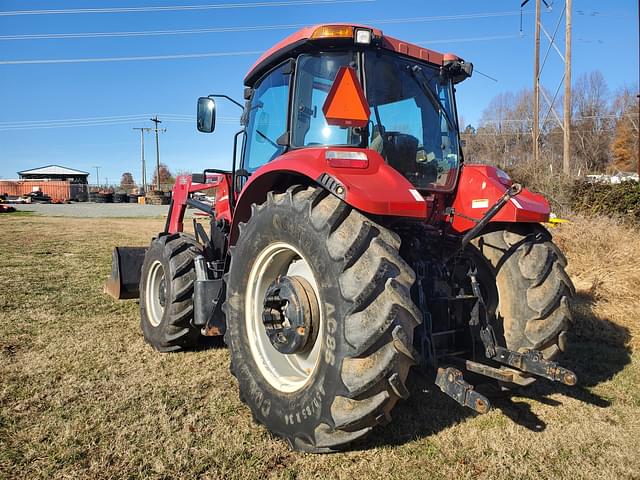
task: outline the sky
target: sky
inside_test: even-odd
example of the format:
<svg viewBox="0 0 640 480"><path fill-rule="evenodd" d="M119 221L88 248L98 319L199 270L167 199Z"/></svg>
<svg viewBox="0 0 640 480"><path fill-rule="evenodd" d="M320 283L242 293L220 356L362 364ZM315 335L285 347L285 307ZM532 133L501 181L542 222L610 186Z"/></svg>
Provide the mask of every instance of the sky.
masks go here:
<svg viewBox="0 0 640 480"><path fill-rule="evenodd" d="M303 25L332 22L357 22L379 27L384 33L437 51L454 53L475 64L476 74L457 88L458 111L466 123L476 124L489 101L499 93L531 88L533 71L534 0L523 8L521 32L520 0L461 1L399 0L233 0L0 0L0 178L17 178L17 171L55 164L90 172L89 183L96 182L96 165L102 182L119 183L122 172L129 171L140 182L140 133L133 127L152 127L151 116L158 115L167 131L160 133L160 157L172 171L200 171L204 168L231 168L232 136L239 128L239 109L230 103L218 101L218 126L213 134L197 133L195 126L196 98L219 92L241 100L245 73L262 52ZM602 71L611 90L638 84L638 2L634 0L573 0L573 78L596 69ZM540 77L545 87L553 92L562 78L563 62L552 49ZM124 61L59 63L15 63L11 62L167 56L211 53L219 56ZM552 35L565 2L547 0L551 8L543 8L542 22ZM70 13L74 9L105 9L202 5L206 8ZM145 135L146 161L155 161L155 138ZM113 32L147 32L168 31L172 34L113 36ZM81 34L108 33L104 36L52 38L52 34ZM557 37L559 49L564 50L564 26L561 22ZM548 43L543 35L540 54L546 53ZM49 10L68 10L64 13L53 13Z"/></svg>

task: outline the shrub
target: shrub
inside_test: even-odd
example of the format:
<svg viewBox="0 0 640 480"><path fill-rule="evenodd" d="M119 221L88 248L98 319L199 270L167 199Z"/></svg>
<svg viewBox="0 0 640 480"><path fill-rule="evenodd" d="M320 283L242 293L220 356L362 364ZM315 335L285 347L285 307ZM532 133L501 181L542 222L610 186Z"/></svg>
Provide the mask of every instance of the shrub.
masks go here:
<svg viewBox="0 0 640 480"><path fill-rule="evenodd" d="M593 183L578 181L571 186L571 207L574 211L589 215L604 215L612 217L619 217L625 220L640 224L640 182L632 181L625 181L618 184L598 183Z"/></svg>
<svg viewBox="0 0 640 480"><path fill-rule="evenodd" d="M561 172L553 173L546 162L524 162L507 169L507 172L515 182L521 183L525 187L534 192L542 194L549 201L552 212L563 217L571 212L571 193L572 179Z"/></svg>

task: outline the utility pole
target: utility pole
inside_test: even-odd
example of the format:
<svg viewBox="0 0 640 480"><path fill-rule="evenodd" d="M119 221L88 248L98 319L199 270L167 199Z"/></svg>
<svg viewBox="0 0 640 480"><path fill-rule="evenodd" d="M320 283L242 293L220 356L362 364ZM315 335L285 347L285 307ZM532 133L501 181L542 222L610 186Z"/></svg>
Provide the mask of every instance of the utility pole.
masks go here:
<svg viewBox="0 0 640 480"><path fill-rule="evenodd" d="M540 16L542 2L550 12L552 6L545 0L535 0L535 26L533 110L533 154L534 160L539 160L540 150L540 95L542 95L549 107L542 122L543 126L551 113L563 131L563 170L566 175L570 174L570 154L571 96L571 22L572 0L565 0L564 8L560 14L553 34L549 33L542 24ZM540 78L548 57L549 52L553 48L564 63L564 74L551 100L545 90L540 88ZM565 16L565 51L564 56L555 42L555 38L563 16ZM555 108L555 102L560 89L564 83L564 113L562 121ZM548 47L540 66L540 35L542 31L549 42ZM530 0L524 0L521 4L522 9Z"/></svg>
<svg viewBox="0 0 640 480"><path fill-rule="evenodd" d="M139 130L141 134L141 166L142 188L142 193L146 193L147 189L146 180L146 169L144 151L144 133L149 132L153 129L149 128L140 127L136 127L132 130Z"/></svg>
<svg viewBox="0 0 640 480"><path fill-rule="evenodd" d="M100 183L99 180L99 169L102 167L100 166L95 166L91 167L96 169L96 184L99 188Z"/></svg>
<svg viewBox="0 0 640 480"><path fill-rule="evenodd" d="M564 98L563 121L564 125L563 160L563 170L565 175L570 175L571 171L571 80L571 41L572 19L572 0L566 0L566 16L565 39L565 59Z"/></svg>
<svg viewBox="0 0 640 480"><path fill-rule="evenodd" d="M163 122L158 119L157 115L149 120L155 123L155 127L154 129L155 133L156 149L156 189L160 191L160 165L159 142L159 138L158 134L160 130L158 128L158 124ZM166 131L166 129L162 129L161 131Z"/></svg>
<svg viewBox="0 0 640 480"><path fill-rule="evenodd" d="M541 0L536 0L535 9L535 43L534 66L534 83L533 90L534 94L533 107L533 160L537 163L539 159L539 90L540 82L539 84L540 42L540 18Z"/></svg>

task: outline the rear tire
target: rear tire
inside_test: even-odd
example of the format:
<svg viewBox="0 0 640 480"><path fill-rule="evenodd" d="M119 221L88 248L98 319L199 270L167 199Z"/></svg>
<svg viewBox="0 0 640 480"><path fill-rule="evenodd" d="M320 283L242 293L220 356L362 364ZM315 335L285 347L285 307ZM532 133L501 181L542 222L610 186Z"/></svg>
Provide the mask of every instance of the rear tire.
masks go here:
<svg viewBox="0 0 640 480"><path fill-rule="evenodd" d="M145 256L142 268L140 284L140 300L141 326L145 339L152 347L161 352L170 352L193 348L197 345L200 335L199 329L192 325L193 315L193 293L196 276L194 262L194 258L201 254L201 247L193 238L180 234L170 234L153 240Z"/></svg>
<svg viewBox="0 0 640 480"><path fill-rule="evenodd" d="M269 193L266 203L252 208L252 215L247 224L241 224L239 238L232 252L232 260L227 282L227 330L225 338L231 353L231 370L238 380L241 400L249 406L256 421L263 424L274 434L287 440L294 449L314 453L335 451L364 436L375 426L390 421L390 411L399 399L409 396L405 383L410 366L418 360L412 346L414 329L422 317L408 294L416 275L397 253L401 242L398 236L367 218L322 188L295 186L280 194ZM263 344L266 331L251 326L260 324L254 305L263 285L276 278L289 275L299 262L304 262L309 284L314 284L319 308L319 328L311 352L318 344L319 354L314 364L296 375L295 370L278 370L285 359L294 365L299 361ZM282 262L282 254L291 256L290 263ZM277 376L280 371L291 374Z"/></svg>
<svg viewBox="0 0 640 480"><path fill-rule="evenodd" d="M497 300L486 299L488 304L496 304L497 333L502 335L508 348L515 351L530 349L541 350L547 359L552 359L565 349L566 332L571 322L569 300L575 291L571 281L565 271L566 258L552 241L549 233L539 225L513 225L486 233L473 240L473 244L481 256L490 264L490 268L479 269L480 284L486 283L490 292L492 283L497 289Z"/></svg>

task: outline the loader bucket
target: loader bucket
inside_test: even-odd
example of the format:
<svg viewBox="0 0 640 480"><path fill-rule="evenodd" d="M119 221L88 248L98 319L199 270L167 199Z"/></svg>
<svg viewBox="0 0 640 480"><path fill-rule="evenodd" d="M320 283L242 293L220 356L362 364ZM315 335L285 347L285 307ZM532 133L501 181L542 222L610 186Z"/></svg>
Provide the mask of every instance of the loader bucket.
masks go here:
<svg viewBox="0 0 640 480"><path fill-rule="evenodd" d="M112 271L104 286L104 292L119 300L122 299L131 299L139 297L139 284L142 266L147 248L148 247L115 247L112 254Z"/></svg>

